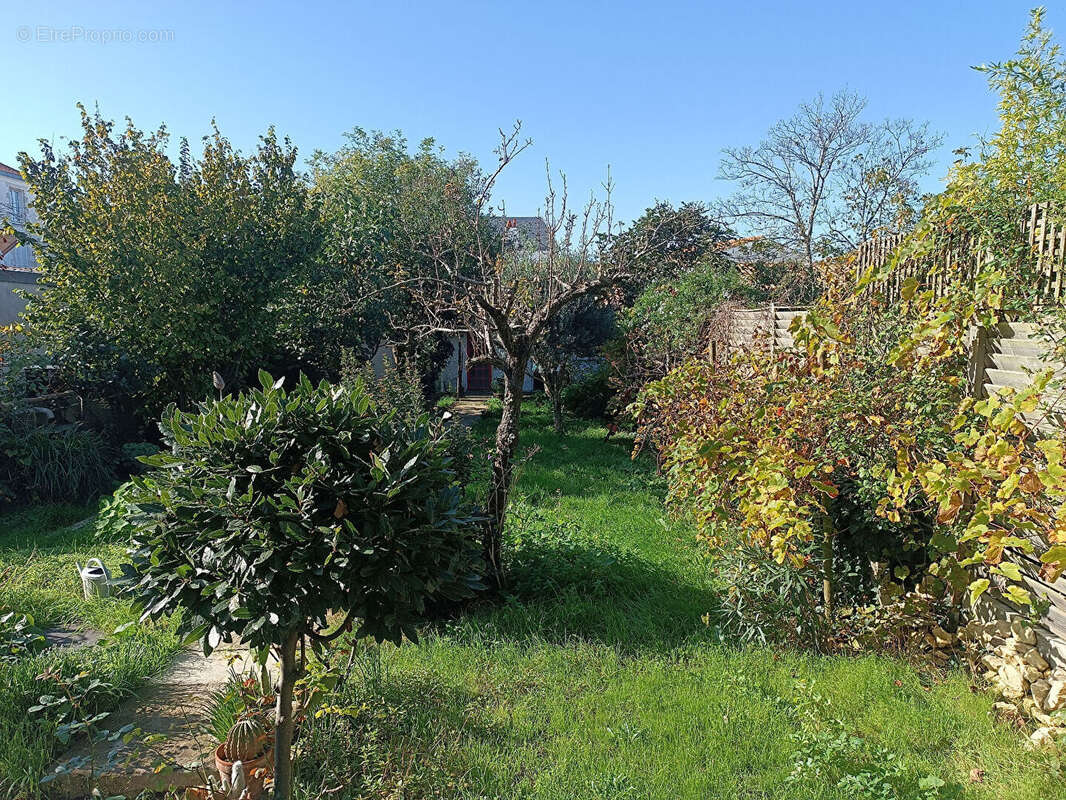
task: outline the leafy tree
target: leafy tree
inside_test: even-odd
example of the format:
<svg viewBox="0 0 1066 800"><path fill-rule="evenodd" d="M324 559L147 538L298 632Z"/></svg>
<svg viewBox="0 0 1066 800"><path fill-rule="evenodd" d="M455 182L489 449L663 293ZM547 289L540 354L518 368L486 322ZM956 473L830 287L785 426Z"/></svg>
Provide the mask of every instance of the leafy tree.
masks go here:
<svg viewBox="0 0 1066 800"><path fill-rule="evenodd" d="M128 498L132 529L127 591L144 609L142 620L178 612L182 631L199 637L206 653L236 635L264 659L272 648L282 665L275 728L275 798L290 797L294 686L301 674L296 651L305 638L322 643L354 627L357 635L400 643L402 636L414 640L428 600L468 598L479 586L477 542L469 533L476 521L462 503L446 458L440 432L427 427L426 417L412 427L391 414L380 415L362 387L313 386L305 376L289 390L260 372L261 388L199 405L195 414L168 408L161 425L168 451L143 459L153 471L134 479ZM332 611L347 615L332 634L326 635Z"/></svg>
<svg viewBox="0 0 1066 800"><path fill-rule="evenodd" d="M326 231L320 277L311 291L317 305L333 310L330 315L315 314L328 329L321 334L331 360L339 360L341 346L358 348L357 357L369 361L380 344L390 344L401 366L434 378L452 350L442 336L426 336L419 326L424 320L423 309L412 299L412 288L432 270L431 242L445 231L460 231L473 203L471 178L477 165L467 157L448 162L432 139L424 139L412 154L405 138L399 133L389 135L355 128L347 134L347 143L335 153L315 152L312 162L316 198L320 201Z"/></svg>
<svg viewBox="0 0 1066 800"><path fill-rule="evenodd" d="M147 421L172 400L184 404L207 395L214 370L231 385L241 386L261 366L281 360L287 351L288 300L296 296L318 251L317 210L295 166L296 150L269 130L250 157L239 154L216 128L204 141L202 157L194 159L183 140L177 164L166 155L169 135L164 127L147 135L130 122L117 133L113 123L81 108L83 134L63 155L42 139L40 160L20 153L20 162L34 196L40 223L32 226L41 272L40 295L31 298L25 315L31 330L74 385L116 403L121 414Z"/></svg>
<svg viewBox="0 0 1066 800"><path fill-rule="evenodd" d="M917 181L931 166L929 155L941 143L941 137L908 120L886 120L878 124L862 121L867 100L845 89L826 100L822 95L800 106L794 117L776 122L759 145L725 149L721 168L722 178L739 182L739 191L721 206L724 218L771 239L799 256L811 280L817 259L849 251L879 228L895 228L910 216L918 198Z"/></svg>
<svg viewBox="0 0 1066 800"><path fill-rule="evenodd" d="M607 350L611 364L612 379L619 390L618 405L627 406L648 382L662 378L671 370L706 349L723 311L732 306L753 304L766 299L766 291L742 277L732 262L719 256L708 259L676 279L659 281L647 287L619 317L620 336Z"/></svg>
<svg viewBox="0 0 1066 800"><path fill-rule="evenodd" d="M661 202L645 210L642 215L610 242L612 250L622 252L633 248L639 251L634 260L635 271L632 280L639 288L652 282L676 278L705 261L709 255L720 250L722 244L733 238L732 232L713 218L705 205L697 202L684 202L676 209L669 203Z"/></svg>

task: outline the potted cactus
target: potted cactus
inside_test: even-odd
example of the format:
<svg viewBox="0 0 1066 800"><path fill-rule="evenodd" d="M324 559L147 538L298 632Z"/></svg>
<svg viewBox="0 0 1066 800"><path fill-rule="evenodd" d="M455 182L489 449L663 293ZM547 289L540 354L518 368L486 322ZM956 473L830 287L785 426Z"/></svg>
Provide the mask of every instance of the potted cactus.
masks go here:
<svg viewBox="0 0 1066 800"><path fill-rule="evenodd" d="M244 717L236 722L229 731L225 741L219 744L215 752L216 764L224 789L238 788L243 781L249 800L256 800L263 794L264 784L272 772L272 751L267 729L262 722L254 717Z"/></svg>

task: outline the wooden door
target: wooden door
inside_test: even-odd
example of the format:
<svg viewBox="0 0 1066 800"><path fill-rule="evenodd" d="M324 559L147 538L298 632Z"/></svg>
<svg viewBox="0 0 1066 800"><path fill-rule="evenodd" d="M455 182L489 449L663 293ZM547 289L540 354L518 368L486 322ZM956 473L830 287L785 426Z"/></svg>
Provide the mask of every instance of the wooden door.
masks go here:
<svg viewBox="0 0 1066 800"><path fill-rule="evenodd" d="M467 367L466 392L472 394L486 394L491 391L492 375L492 365L485 363ZM475 358L479 353L472 335L467 333L467 360Z"/></svg>

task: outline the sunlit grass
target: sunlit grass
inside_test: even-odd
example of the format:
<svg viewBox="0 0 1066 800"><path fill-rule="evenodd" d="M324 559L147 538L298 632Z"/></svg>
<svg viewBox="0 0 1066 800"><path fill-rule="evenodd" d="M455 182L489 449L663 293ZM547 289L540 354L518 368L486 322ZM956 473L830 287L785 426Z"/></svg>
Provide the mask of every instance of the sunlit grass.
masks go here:
<svg viewBox="0 0 1066 800"><path fill-rule="evenodd" d="M604 428L575 422L566 437L552 434L545 410L527 408L521 447L536 451L522 467L508 527L509 583L503 595L425 629L419 645L362 649L351 679L330 701L340 710L306 724L299 746L300 798L536 798L544 800L718 798L836 798L872 796L840 788L831 774L790 781L801 745L840 726L850 735L880 747L902 766L899 798L1001 798L1040 800L1062 797L1063 776L1050 756L1025 751L1023 736L991 720L992 696L974 689L966 673L925 674L898 660L871 656L847 658L733 647L703 621L721 591L690 526L663 511L664 485L647 460L630 460L630 441L604 441ZM68 528L91 510L52 506L9 518L0 535L0 565L15 568L0 588L0 605L20 607L45 623L89 623L106 632L133 614L122 600L82 600L73 562L98 553L114 568L122 547L94 543L90 527ZM56 660L101 673L127 693L166 664L178 645L167 627L140 631L130 644L42 656L0 669L0 798L29 794L54 752L51 730L24 714L39 692L34 677ZM885 768L880 757L860 765L875 781ZM945 786L922 795L917 782L932 775Z"/></svg>

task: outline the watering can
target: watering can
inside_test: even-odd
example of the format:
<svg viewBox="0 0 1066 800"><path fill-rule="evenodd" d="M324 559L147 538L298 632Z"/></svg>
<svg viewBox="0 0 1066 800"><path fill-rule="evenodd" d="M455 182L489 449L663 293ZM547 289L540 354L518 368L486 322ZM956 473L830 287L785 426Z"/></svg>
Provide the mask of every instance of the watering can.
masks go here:
<svg viewBox="0 0 1066 800"><path fill-rule="evenodd" d="M83 568L77 561L75 564L77 572L81 579L85 598L90 599L94 597L108 597L111 593L110 574L108 570L98 558L92 558L87 561Z"/></svg>

